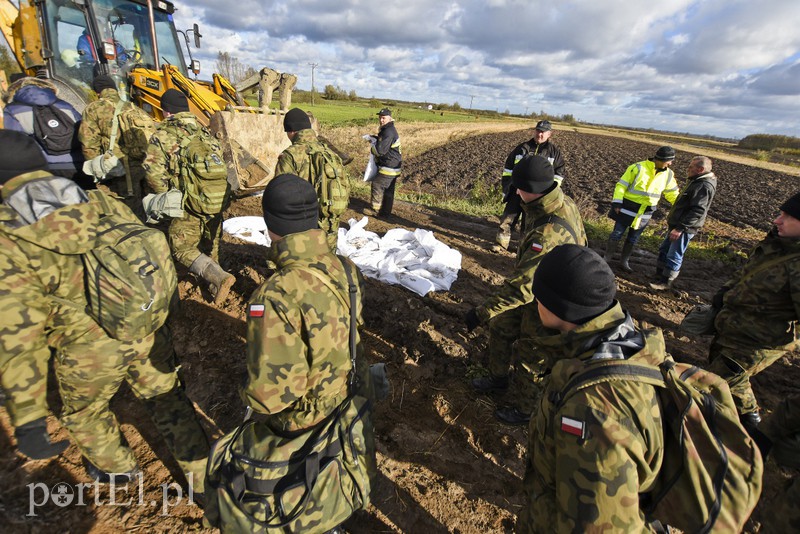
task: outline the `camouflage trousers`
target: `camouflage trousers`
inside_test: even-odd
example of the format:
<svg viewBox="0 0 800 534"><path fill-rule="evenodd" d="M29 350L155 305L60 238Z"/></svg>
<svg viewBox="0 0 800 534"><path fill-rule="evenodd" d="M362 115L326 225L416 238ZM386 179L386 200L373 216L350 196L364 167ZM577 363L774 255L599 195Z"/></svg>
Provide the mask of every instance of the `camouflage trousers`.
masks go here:
<svg viewBox="0 0 800 534"><path fill-rule="evenodd" d="M126 176L116 177L97 185L97 188L107 193L111 193L115 195L132 210L139 219L144 222L147 218L145 214L142 201L143 197L143 185L145 178L145 174L142 168L137 166L130 166L130 185Z"/></svg>
<svg viewBox="0 0 800 534"><path fill-rule="evenodd" d="M371 208L380 214L378 215L390 215L392 211L395 192L395 188L396 182L399 176L392 176L378 173L371 182Z"/></svg>
<svg viewBox="0 0 800 534"><path fill-rule="evenodd" d="M758 410L758 404L749 379L756 375L771 365L783 356L787 351L783 349L751 349L741 346L732 347L721 344L719 338L715 338L710 349L710 363L706 369L724 378L728 382L733 399L740 414L750 413Z"/></svg>
<svg viewBox="0 0 800 534"><path fill-rule="evenodd" d="M526 311L524 306L500 314L491 319L488 324L489 332L489 370L492 376L508 376L510 367L509 386L504 400L524 414L533 414L542 391L542 374L544 362L533 344L522 338L522 329L523 319Z"/></svg>
<svg viewBox="0 0 800 534"><path fill-rule="evenodd" d="M152 420L185 473L192 473L195 491L202 491L209 446L192 404L185 395L179 381L174 360L175 356L168 328L164 327L156 333L135 342L122 342L103 335L99 337L83 336L56 350L54 369L63 405L60 421L86 458L106 472L119 473L131 471L138 464L121 433L118 421L108 405L124 380L138 399L143 401Z"/></svg>
<svg viewBox="0 0 800 534"><path fill-rule="evenodd" d="M340 221L339 217L332 217L330 218L320 218L318 223L320 228L326 232L326 236L329 248L335 254L337 249L338 237L338 232Z"/></svg>
<svg viewBox="0 0 800 534"><path fill-rule="evenodd" d="M222 213L212 216L196 215L186 211L184 217L172 219L168 232L169 243L174 257L178 263L188 268L202 254L208 254L215 262L219 262L219 246L222 235Z"/></svg>

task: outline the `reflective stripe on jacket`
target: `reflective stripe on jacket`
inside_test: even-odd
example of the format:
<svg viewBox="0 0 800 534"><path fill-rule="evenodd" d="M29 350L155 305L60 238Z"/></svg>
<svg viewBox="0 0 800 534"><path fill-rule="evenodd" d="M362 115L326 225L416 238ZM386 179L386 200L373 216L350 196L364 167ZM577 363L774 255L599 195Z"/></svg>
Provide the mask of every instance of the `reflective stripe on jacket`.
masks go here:
<svg viewBox="0 0 800 534"><path fill-rule="evenodd" d="M615 186L612 203L612 207L621 207L620 215L631 218L631 228L638 229L642 224L646 225L655 209L662 195L673 205L680 192L672 170L668 168L658 172L652 159L630 165Z"/></svg>

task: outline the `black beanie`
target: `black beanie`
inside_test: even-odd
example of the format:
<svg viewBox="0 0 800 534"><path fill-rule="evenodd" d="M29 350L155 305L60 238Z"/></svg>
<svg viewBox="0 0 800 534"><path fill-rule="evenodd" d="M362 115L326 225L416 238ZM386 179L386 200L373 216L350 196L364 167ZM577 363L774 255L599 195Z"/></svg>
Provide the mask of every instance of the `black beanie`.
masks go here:
<svg viewBox="0 0 800 534"><path fill-rule="evenodd" d="M668 146L661 146L657 151L654 159L662 161L670 161L675 159L675 151L672 147Z"/></svg>
<svg viewBox="0 0 800 534"><path fill-rule="evenodd" d="M283 236L308 230L318 228L319 206L315 189L309 182L293 174L281 174L270 181L264 191L262 199L262 206L264 218L269 230L278 235Z"/></svg>
<svg viewBox="0 0 800 534"><path fill-rule="evenodd" d="M537 301L562 320L581 325L606 311L613 305L616 292L616 284L614 274L604 259L590 248L572 244L565 244L556 247L542 259L534 274L533 285L533 292Z"/></svg>
<svg viewBox="0 0 800 534"><path fill-rule="evenodd" d="M548 190L554 184L554 169L551 163L546 158L536 155L527 155L514 166L512 173L512 184L517 188L528 193L539 194Z"/></svg>
<svg viewBox="0 0 800 534"><path fill-rule="evenodd" d="M160 103L162 110L174 114L181 112L185 112L189 111L188 101L184 93L176 89L169 89L164 92L160 99Z"/></svg>
<svg viewBox="0 0 800 534"><path fill-rule="evenodd" d="M296 132L311 128L311 122L307 113L299 108L293 108L286 113L284 120L284 132Z"/></svg>
<svg viewBox="0 0 800 534"><path fill-rule="evenodd" d="M98 95L105 89L111 88L117 90L117 85L111 77L107 75L99 75L93 79L92 84L92 88Z"/></svg>
<svg viewBox="0 0 800 534"><path fill-rule="evenodd" d="M795 218L800 219L800 193L797 193L791 197L787 200L780 206L780 210L791 216Z"/></svg>
<svg viewBox="0 0 800 534"><path fill-rule="evenodd" d="M4 184L10 179L22 174L47 168L47 162L38 143L30 136L18 131L4 129L0 129L0 185Z"/></svg>

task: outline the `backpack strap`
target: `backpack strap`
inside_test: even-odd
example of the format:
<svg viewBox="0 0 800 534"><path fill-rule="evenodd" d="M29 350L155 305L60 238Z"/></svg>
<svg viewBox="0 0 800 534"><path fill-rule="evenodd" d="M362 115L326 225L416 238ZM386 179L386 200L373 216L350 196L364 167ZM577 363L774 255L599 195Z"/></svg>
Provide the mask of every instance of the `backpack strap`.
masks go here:
<svg viewBox="0 0 800 534"><path fill-rule="evenodd" d="M627 360L607 360L600 364L595 365L574 375L560 391L552 393L550 400L555 404L555 410L560 409L565 404L566 400L579 390L597 384L619 380L632 380L649 384L658 387L666 387L663 375L664 367L670 368L675 364L668 360L657 367L643 364L633 363Z"/></svg>
<svg viewBox="0 0 800 534"><path fill-rule="evenodd" d="M578 236L570 224L563 218L554 214L550 214L538 218L532 223L532 228L537 228L546 224L553 224L558 225L565 229L571 236L574 242L578 243Z"/></svg>
<svg viewBox="0 0 800 534"><path fill-rule="evenodd" d="M318 271L310 268L297 267L300 269L311 274L326 286L337 298L342 305L350 310L350 331L349 342L351 365L349 383L351 390L354 386L356 377L355 368L356 370L357 334L357 313L356 304L357 286L354 281L353 276L347 266L347 264L341 256L337 255L342 264L343 269L347 277L348 283L349 305L338 289Z"/></svg>
<svg viewBox="0 0 800 534"><path fill-rule="evenodd" d="M118 134L119 124L118 118L123 106L124 106L125 102L124 100L120 99L115 107L114 113L112 117L112 129L111 129L109 145L107 152L111 154L116 146L116 139Z"/></svg>

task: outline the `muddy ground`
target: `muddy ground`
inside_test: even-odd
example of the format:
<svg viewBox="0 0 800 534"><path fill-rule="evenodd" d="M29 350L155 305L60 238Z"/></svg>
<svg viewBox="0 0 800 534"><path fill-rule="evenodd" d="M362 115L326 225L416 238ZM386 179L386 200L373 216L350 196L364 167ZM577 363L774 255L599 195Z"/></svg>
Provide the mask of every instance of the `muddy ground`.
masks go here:
<svg viewBox="0 0 800 534"><path fill-rule="evenodd" d="M527 434L525 428L502 425L492 416L499 399L474 394L467 382L481 372L487 341L485 328L468 333L461 320L469 308L481 303L513 268L514 254L489 252L498 219L483 219L398 201L392 218L370 221L368 228L381 234L391 227L424 228L463 254L462 272L450 291L434 293L422 298L404 289L368 280L363 337L370 362L385 362L392 382L391 396L377 406L375 420L380 473L369 510L356 515L346 525L348 532L469 533L510 532L522 503L521 489ZM16 453L7 415L0 409L0 530L7 532L180 532L202 530L200 509L183 502L162 508L163 491L177 469L133 395L124 388L112 403L144 472L141 483L118 492L113 502L107 493L88 488L84 505L43 503L45 490L62 481L74 486L86 481L77 447L71 446L61 457L47 461L29 461ZM269 274L262 248L226 237L222 247L223 266L239 278L223 308L215 308L186 272L181 277L182 311L171 324L188 394L203 413L209 433L217 437L240 422L244 409L236 391L244 376L244 304L251 293ZM638 271L627 275L617 269L620 301L636 318L664 328L668 349L677 360L705 363L709 339L689 339L675 331L681 319L694 304L706 301L741 263L688 258L677 282L678 292L655 294L647 288L656 260L651 252L638 251L632 261ZM720 187L705 230L696 240L714 243L731 257L750 248L769 226L780 202L799 189L796 177L725 161L714 161ZM406 161L402 189L465 196L477 182L495 183L508 151L531 136L531 130L508 134L492 134L458 140ZM577 200L585 217L601 217L608 209L614 184L627 165L653 154L655 147L646 143L560 130L555 137L568 163L565 190ZM798 363L787 356L753 381L763 406L769 410L779 399L797 393ZM763 502L773 499L788 475L770 462ZM260 199L246 198L235 202L227 216L260 214ZM344 218L360 217L366 201L354 198ZM678 151L675 168L681 178L692 154ZM68 438L53 417L49 428L55 439ZM758 508L746 531L757 532L763 507ZM664 209L652 226L662 230ZM173 488L166 495L173 504L179 497ZM591 246L599 250L604 243L592 241Z"/></svg>

